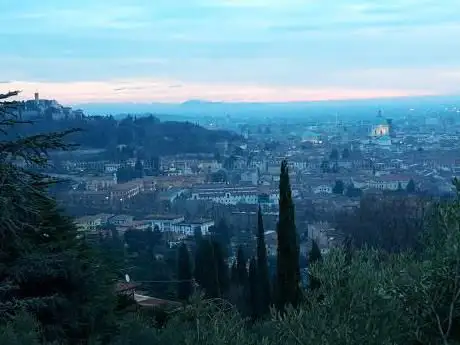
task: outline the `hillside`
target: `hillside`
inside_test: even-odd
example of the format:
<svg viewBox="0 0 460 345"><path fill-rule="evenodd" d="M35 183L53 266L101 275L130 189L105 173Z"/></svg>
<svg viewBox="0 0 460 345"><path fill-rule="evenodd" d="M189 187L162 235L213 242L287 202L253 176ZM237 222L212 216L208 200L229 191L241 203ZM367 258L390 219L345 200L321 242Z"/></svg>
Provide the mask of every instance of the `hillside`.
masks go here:
<svg viewBox="0 0 460 345"><path fill-rule="evenodd" d="M107 149L110 153L121 146L127 146L127 150L134 150L151 155L169 155L181 153L215 153L215 143L225 141L232 142L241 138L237 135L227 131L215 130L209 130L189 122L161 121L153 116L137 118L128 116L120 120L110 117L87 117L80 119L63 119L59 120L41 119L35 119L33 126L22 126L19 134L24 135L54 131L58 131L70 128L81 128L82 132L73 135L71 139L84 148Z"/></svg>

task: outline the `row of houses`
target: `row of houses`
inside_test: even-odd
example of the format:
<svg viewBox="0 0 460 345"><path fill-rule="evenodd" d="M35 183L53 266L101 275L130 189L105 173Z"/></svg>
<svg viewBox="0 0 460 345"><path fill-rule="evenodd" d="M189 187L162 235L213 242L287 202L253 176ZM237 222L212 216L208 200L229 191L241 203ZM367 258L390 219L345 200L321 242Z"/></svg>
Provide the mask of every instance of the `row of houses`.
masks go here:
<svg viewBox="0 0 460 345"><path fill-rule="evenodd" d="M251 185L247 186L232 185L220 183L214 183L216 184L197 185L192 189L190 198L197 201L200 200L210 201L226 205L235 205L240 203L245 204L251 204L255 205L260 203L277 205L279 200L279 191L268 188L260 187Z"/></svg>
<svg viewBox="0 0 460 345"><path fill-rule="evenodd" d="M202 219L194 221L185 221L185 217L178 215L150 215L141 220L135 220L133 216L127 215L97 214L99 215L86 216L78 218L76 221L79 231L84 232L92 232L96 231L101 227L105 225L111 225L115 227L119 233L122 233L129 229L146 230L149 228L164 232L168 232L173 233L179 236L179 238L193 235L199 229L204 236L209 233L211 227L215 225L213 220Z"/></svg>

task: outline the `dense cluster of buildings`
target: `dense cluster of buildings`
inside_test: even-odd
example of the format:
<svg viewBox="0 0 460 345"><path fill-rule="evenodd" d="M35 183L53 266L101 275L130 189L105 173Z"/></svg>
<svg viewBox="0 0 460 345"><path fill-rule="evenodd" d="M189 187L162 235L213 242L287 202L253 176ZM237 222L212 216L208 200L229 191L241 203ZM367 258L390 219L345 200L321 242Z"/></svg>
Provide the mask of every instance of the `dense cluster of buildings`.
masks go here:
<svg viewBox="0 0 460 345"><path fill-rule="evenodd" d="M91 231L109 223L122 232L130 228L139 229L153 228L172 235L172 241L192 235L199 228L204 234L223 216L234 227L245 229L254 227L255 211L259 204L266 215L277 214L280 165L283 159L288 160L292 193L295 202L299 230L317 239L324 250L341 236L335 232L333 224L306 217L310 209L324 214L358 206L360 197L368 193L379 194L398 191L421 192L438 195L452 192L451 179L460 171L459 144L460 122L455 119L448 127L440 125L444 120L434 121L432 115L428 118L403 117L393 120L384 118L380 112L368 121L333 122L329 123L282 124L275 126L246 123L240 127L245 129L240 143L216 143L216 154L188 154L160 157L157 176L146 176L121 183L117 177L117 171L125 165L135 166L136 157L122 163L111 161L96 161L83 158L75 158L61 162L68 179L72 181L70 189L64 193L61 201L68 205L94 210L95 215L79 218L78 223L82 231ZM274 232L276 225L276 216L267 228L268 233ZM158 210L157 205L164 205L159 215L151 216L153 209ZM150 162L140 160L145 168ZM247 238L254 237L250 232Z"/></svg>

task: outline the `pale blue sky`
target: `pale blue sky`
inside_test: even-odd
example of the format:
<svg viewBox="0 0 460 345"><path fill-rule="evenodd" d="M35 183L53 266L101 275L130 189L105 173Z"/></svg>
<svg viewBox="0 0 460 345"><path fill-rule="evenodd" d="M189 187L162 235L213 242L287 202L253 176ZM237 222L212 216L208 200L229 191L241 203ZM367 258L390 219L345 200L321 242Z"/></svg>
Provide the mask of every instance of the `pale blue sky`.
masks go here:
<svg viewBox="0 0 460 345"><path fill-rule="evenodd" d="M66 102L101 101L179 101L191 98L222 100L288 100L367 97L411 94L460 94L460 0L172 0L24 0L20 1L0 0L0 81L10 82L9 88L20 87L28 94L36 89L48 97L54 96Z"/></svg>

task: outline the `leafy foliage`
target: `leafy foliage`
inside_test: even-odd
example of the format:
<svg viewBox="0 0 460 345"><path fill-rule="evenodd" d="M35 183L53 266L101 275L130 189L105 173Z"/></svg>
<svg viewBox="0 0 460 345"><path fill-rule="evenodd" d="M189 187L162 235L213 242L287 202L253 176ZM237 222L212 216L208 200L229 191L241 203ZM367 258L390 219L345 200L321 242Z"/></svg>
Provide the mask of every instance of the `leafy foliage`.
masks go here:
<svg viewBox="0 0 460 345"><path fill-rule="evenodd" d="M5 140L0 142L2 153L0 157L0 201L2 209L0 220L0 324L8 326L15 318L19 311L30 312L37 320L44 338L50 340L68 339L70 343L97 336L104 336L103 331L111 328L114 300L112 278L107 274L101 261L79 237L73 221L60 213L54 201L47 194L46 189L52 181L48 177L32 170L47 165L47 151L53 149L70 149L63 139L70 132L41 134L15 139L10 137L8 129L23 122L17 120L9 109L15 102L0 104L1 118ZM25 169L15 163L19 156L27 164ZM5 99L18 93L11 93L0 98Z"/></svg>
<svg viewBox="0 0 460 345"><path fill-rule="evenodd" d="M119 120L110 117L96 117L77 119L65 119L56 121L45 119L36 119L34 127L17 129L17 133L23 136L33 135L38 132L60 132L73 127L82 128L81 132L74 136L74 140L83 147L107 149L108 159L123 160L134 156L135 151L143 158L147 158L162 155L171 155L181 153L214 153L216 142L227 140L231 141L239 138L234 134L221 130L212 131L188 122L162 122L154 116L140 117L136 118L131 116Z"/></svg>

